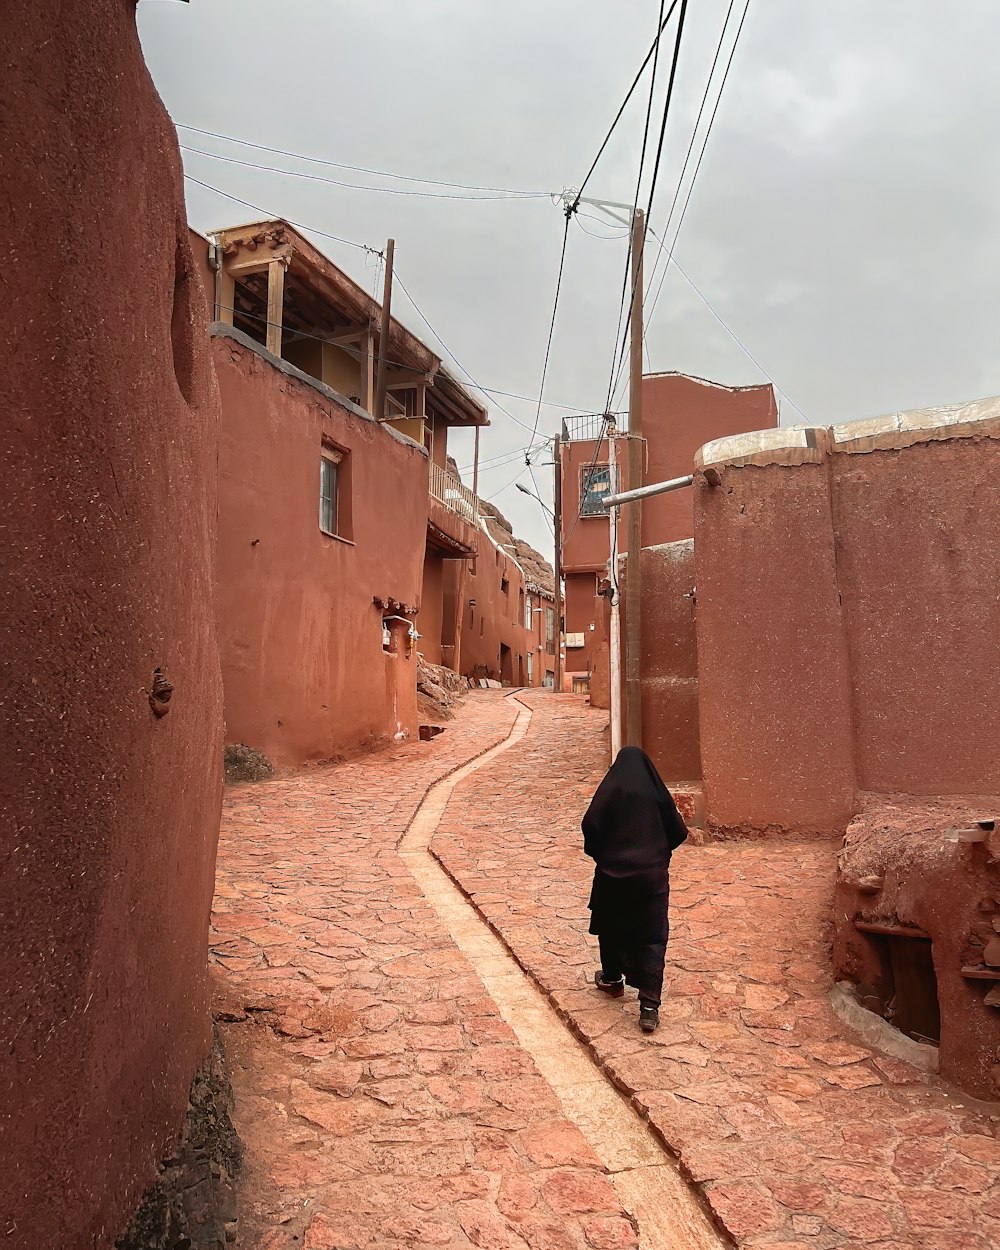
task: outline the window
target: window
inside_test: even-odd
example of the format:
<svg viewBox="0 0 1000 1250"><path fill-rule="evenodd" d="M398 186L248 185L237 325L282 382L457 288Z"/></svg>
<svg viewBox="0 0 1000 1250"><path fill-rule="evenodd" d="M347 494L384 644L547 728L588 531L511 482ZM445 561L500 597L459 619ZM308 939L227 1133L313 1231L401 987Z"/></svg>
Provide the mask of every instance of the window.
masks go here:
<svg viewBox="0 0 1000 1250"><path fill-rule="evenodd" d="M500 586L502 594L507 595L509 592L509 580L505 575L501 579L501 584Z"/></svg>
<svg viewBox="0 0 1000 1250"><path fill-rule="evenodd" d="M533 601L530 595L527 596L524 623L526 628L530 631L534 628L533 615Z"/></svg>
<svg viewBox="0 0 1000 1250"><path fill-rule="evenodd" d="M525 619L525 594L523 589L519 589L518 619ZM530 600L529 602L529 609L526 623L530 629Z"/></svg>
<svg viewBox="0 0 1000 1250"><path fill-rule="evenodd" d="M349 543L352 539L351 493L350 488L350 457L348 453L323 439L321 451L320 470L319 526L322 533Z"/></svg>
<svg viewBox="0 0 1000 1250"><path fill-rule="evenodd" d="M607 511L603 501L611 492L611 479L610 466L606 465L586 466L581 470L580 509L580 516L607 516Z"/></svg>
<svg viewBox="0 0 1000 1250"><path fill-rule="evenodd" d="M322 531L331 535L337 535L338 505L338 484L340 457L330 451L324 450L321 460L320 487L320 507L319 524Z"/></svg>
<svg viewBox="0 0 1000 1250"><path fill-rule="evenodd" d="M545 612L546 642L546 649L548 654L555 654L555 609L550 607L546 607Z"/></svg>

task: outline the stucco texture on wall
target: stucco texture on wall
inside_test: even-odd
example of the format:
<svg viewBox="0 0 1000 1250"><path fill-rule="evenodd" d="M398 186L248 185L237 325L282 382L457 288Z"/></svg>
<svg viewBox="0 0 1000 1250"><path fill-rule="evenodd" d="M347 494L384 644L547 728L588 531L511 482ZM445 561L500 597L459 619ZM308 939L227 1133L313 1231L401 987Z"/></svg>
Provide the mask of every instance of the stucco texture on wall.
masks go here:
<svg viewBox="0 0 1000 1250"><path fill-rule="evenodd" d="M218 398L204 336L202 295L189 245L176 136L146 71L135 28L134 6L121 0L87 0L72 10L47 0L12 0L0 29L0 108L6 121L0 158L4 340L9 349L0 378L0 403L6 415L0 486L4 533L0 673L4 775L0 805L0 942L3 958L0 1022L0 1208L6 1247L111 1248L183 1123L190 1081L209 1048L207 941L221 794L221 693L213 598ZM156 716L148 699L157 666L175 687L166 715Z"/></svg>
<svg viewBox="0 0 1000 1250"><path fill-rule="evenodd" d="M479 555L466 574L462 609L460 671L467 676L487 675L508 685L526 685L526 657L529 640L521 604L525 586L523 574L516 561L493 541L482 523L478 537Z"/></svg>
<svg viewBox="0 0 1000 1250"><path fill-rule="evenodd" d="M698 781L701 776L698 698L698 657L693 590L695 582L694 543L688 539L642 550L643 594L641 604L642 744L667 783ZM627 629L624 588L628 577L628 558L622 562L622 628Z"/></svg>
<svg viewBox="0 0 1000 1250"><path fill-rule="evenodd" d="M416 656L408 653L405 636L392 656L382 650L382 610L375 599L419 606L427 517L427 461L425 452L283 366L237 331L214 326L213 348L222 396L223 426L220 457L219 608L227 741L252 745L280 764L292 764L416 733ZM320 529L320 458L330 450L340 456L338 538Z"/></svg>
<svg viewBox="0 0 1000 1250"><path fill-rule="evenodd" d="M701 477L695 481L695 544L701 749L706 805L711 823L729 829L780 827L805 832L843 830L854 811L855 790L848 662L838 594L828 472L823 464L726 467L720 486L712 488Z"/></svg>
<svg viewBox="0 0 1000 1250"><path fill-rule="evenodd" d="M859 786L864 790L933 794L959 792L996 794L1000 789L1000 740L993 712L1000 700L1000 438L965 438L860 454L841 454L832 459L839 582L850 649Z"/></svg>
<svg viewBox="0 0 1000 1250"><path fill-rule="evenodd" d="M1000 398L958 408L976 415L960 424L947 409L901 414L831 430L790 430L731 440L702 449L695 485L698 634L703 762L710 822L725 827L841 831L866 792L920 795L995 794L1000 790L1000 759L989 709L1000 699L1000 423Z"/></svg>

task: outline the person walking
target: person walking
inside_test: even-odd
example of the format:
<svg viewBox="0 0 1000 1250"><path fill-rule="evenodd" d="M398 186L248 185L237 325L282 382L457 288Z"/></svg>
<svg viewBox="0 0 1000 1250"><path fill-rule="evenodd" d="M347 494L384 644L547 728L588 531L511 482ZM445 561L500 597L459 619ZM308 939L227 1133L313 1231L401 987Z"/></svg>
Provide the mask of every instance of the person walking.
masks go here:
<svg viewBox="0 0 1000 1250"><path fill-rule="evenodd" d="M602 967L593 975L596 988L614 998L623 996L626 983L639 991L641 1031L651 1034L658 1027L668 933L669 866L672 852L685 841L688 832L674 801L649 757L637 747L623 747L596 791L582 822L585 854L596 862L589 904L591 915L589 933L598 937Z"/></svg>

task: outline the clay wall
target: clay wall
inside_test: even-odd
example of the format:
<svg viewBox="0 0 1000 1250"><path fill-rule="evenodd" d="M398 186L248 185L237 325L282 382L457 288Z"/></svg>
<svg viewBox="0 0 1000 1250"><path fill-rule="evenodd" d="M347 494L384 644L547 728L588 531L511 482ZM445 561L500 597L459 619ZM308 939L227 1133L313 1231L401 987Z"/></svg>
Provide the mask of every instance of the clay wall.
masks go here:
<svg viewBox="0 0 1000 1250"><path fill-rule="evenodd" d="M526 624L527 636L526 643L528 650L533 657L529 684L534 688L544 687L547 674L554 680L555 665L554 642L550 643L547 636L547 611L554 612L554 599L534 592L528 592L527 601L530 612L530 625Z"/></svg>
<svg viewBox="0 0 1000 1250"><path fill-rule="evenodd" d="M778 417L777 403L771 385L730 387L682 374L668 373L643 376L643 422L645 453L642 484L649 484L692 473L697 449L710 440L776 426ZM591 688L605 689L609 679L605 649L600 649L591 627L601 615L601 600L594 595L590 573L604 575L609 557L609 526L607 516L579 516L582 476L591 465L607 465L609 457L606 438L599 449L595 438L561 442L559 452L563 489L563 566L567 581L566 633L585 633L585 647L567 653L567 672L591 673ZM641 536L644 549L691 538L695 532L691 491L682 490L650 498L643 503ZM619 486L627 489L628 443L622 429L618 442ZM627 552L624 516L619 525L618 545L621 555Z"/></svg>
<svg viewBox="0 0 1000 1250"><path fill-rule="evenodd" d="M731 388L685 374L661 373L642 377L643 426L647 454L642 483L647 484L692 474L697 450L708 441L777 426L778 417L777 403L771 384ZM642 511L642 547L651 547L691 538L694 534L694 509L691 491L679 490L644 500ZM621 456L628 455L623 444Z"/></svg>
<svg viewBox="0 0 1000 1250"><path fill-rule="evenodd" d="M867 791L903 791L914 794L1000 792L1000 753L993 709L1000 705L1000 438L960 438L898 449L835 456L832 471L839 558L839 585L850 652L859 787Z"/></svg>
<svg viewBox="0 0 1000 1250"><path fill-rule="evenodd" d="M695 583L694 542L687 540L642 550L643 588L641 622L642 742L667 785L701 779L698 696L698 657L693 590ZM623 635L627 624L624 589L628 576L628 558L623 561L621 579L622 590L621 619Z"/></svg>
<svg viewBox="0 0 1000 1250"><path fill-rule="evenodd" d="M709 820L722 827L842 831L865 792L902 792L919 795L987 794L1000 792L1000 763L988 717L981 713L1000 697L1000 654L994 644L1000 624L1000 488L1000 399L948 409L935 409L822 430L775 431L772 436L725 440L702 449L695 486L697 617L702 755Z"/></svg>
<svg viewBox="0 0 1000 1250"><path fill-rule="evenodd" d="M520 594L525 589L524 576L517 562L495 544L483 526L478 535L479 555L467 570L462 604L460 672L468 677L486 671L489 677L516 685L527 681L526 653L529 643L528 632L524 625ZM510 649L507 671L502 668L501 647ZM458 568L446 572L457 578ZM507 593L502 590L503 580L507 582Z"/></svg>
<svg viewBox="0 0 1000 1250"><path fill-rule="evenodd" d="M0 380L6 439L0 466L3 542L1 678L3 781L0 785L0 941L3 951L0 1023L0 1208L5 1247L110 1250L180 1132L191 1081L210 1044L207 942L221 796L221 691L213 600L218 404L186 222L177 138L143 64L132 5L121 0L85 0L72 10L48 0L12 0L0 28L0 109L5 119L0 165L4 334L8 350ZM155 716L148 699L157 666L175 686L166 716Z"/></svg>
<svg viewBox="0 0 1000 1250"><path fill-rule="evenodd" d="M418 646L428 663L439 665L443 663L442 648L444 602L445 560L436 552L428 546L424 561L418 630L421 635Z"/></svg>
<svg viewBox="0 0 1000 1250"><path fill-rule="evenodd" d="M425 452L259 347L237 331L214 326L213 348L222 392L223 422L220 465L219 614L228 742L242 742L259 749L281 765L327 757L359 745L387 741L416 732L416 662L404 638L394 638L394 653L383 651L381 598L412 608L419 604L427 519L427 461ZM336 538L319 528L320 459L332 447L340 456L341 517Z"/></svg>

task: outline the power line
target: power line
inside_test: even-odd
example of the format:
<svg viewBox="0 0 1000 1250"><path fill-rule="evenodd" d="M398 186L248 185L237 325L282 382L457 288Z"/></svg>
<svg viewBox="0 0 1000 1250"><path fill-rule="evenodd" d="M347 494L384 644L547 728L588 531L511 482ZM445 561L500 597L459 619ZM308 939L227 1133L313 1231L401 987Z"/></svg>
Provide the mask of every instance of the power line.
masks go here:
<svg viewBox="0 0 1000 1250"><path fill-rule="evenodd" d="M735 54L746 20L750 5L750 0L746 0L740 22L729 55L718 93L703 141L695 168L673 238L667 252L667 258L650 308L649 319L651 318L663 286L684 221L712 131ZM671 208L664 231L664 239L661 240L660 247L654 267L654 272L664 248L666 235L669 229L677 196ZM721 50L725 29L725 24L720 38L719 49ZM678 185L678 193L683 179L683 170ZM692 137L692 144L697 128L697 121ZM715 62L713 62L712 74L714 74ZM705 87L707 96L708 86ZM715 58L718 59L718 50ZM685 169L688 164L685 160ZM727 25L729 19L727 13ZM701 115L699 111L699 121Z"/></svg>
<svg viewBox="0 0 1000 1250"><path fill-rule="evenodd" d="M657 33L653 48L653 64L640 157L633 200L633 206L638 203L645 163L655 91L660 42L664 26L663 13L665 0L660 0L660 6L657 27ZM616 327L614 343L615 343L605 409L610 408L618 340L622 330L623 312L628 286L632 255L633 231L630 227L628 246L619 309L618 323ZM632 226L635 221L633 208Z"/></svg>
<svg viewBox="0 0 1000 1250"><path fill-rule="evenodd" d="M291 170L243 160L180 144L181 151L255 170L269 172L348 189L401 196L430 198L457 201L480 202L522 201L530 199L549 198L547 193L464 194L372 186L348 182L298 170Z"/></svg>
<svg viewBox="0 0 1000 1250"><path fill-rule="evenodd" d="M656 53L660 37L676 6L678 0L672 0L669 12L658 28L654 41L641 64L631 85L582 183L575 196L574 211L578 206L583 193L621 118L649 62Z"/></svg>
<svg viewBox="0 0 1000 1250"><path fill-rule="evenodd" d="M252 142L224 134L176 122L176 128L233 143L238 145L319 165L403 181L458 190L486 192L523 197L548 196L547 192L539 192L489 186L479 186L412 176L334 161Z"/></svg>
<svg viewBox="0 0 1000 1250"><path fill-rule="evenodd" d="M536 436L538 427L554 332L561 289L572 213L568 208L565 214L564 231L561 248L553 307L545 350L534 423L532 431L532 440Z"/></svg>
<svg viewBox="0 0 1000 1250"><path fill-rule="evenodd" d="M717 321L748 358L760 371L781 397L807 421L806 414L774 380L758 359L725 321L676 259L672 258L673 265L692 289L699 297Z"/></svg>
<svg viewBox="0 0 1000 1250"><path fill-rule="evenodd" d="M706 81L704 90L695 122L692 129L691 137L665 224L663 232L665 236L669 231L670 227L688 168L706 104L708 99L718 63L735 4L735 0L730 0L719 38L709 74ZM661 239L659 248L651 270L650 279L650 287L663 250L663 240ZM747 0L747 7L749 7L749 0ZM737 36L737 42L739 37L739 30Z"/></svg>
<svg viewBox="0 0 1000 1250"><path fill-rule="evenodd" d="M658 144L648 198L641 243L644 251L645 242L653 207L664 146L666 131L676 80L680 49L684 30L688 4L688 0L681 0L681 4L668 84L662 117ZM624 320L627 325L630 320L637 295L637 286L633 284L627 315ZM613 364L606 407L610 408L614 386L615 367ZM624 362L625 337L623 332L621 350Z"/></svg>
<svg viewBox="0 0 1000 1250"><path fill-rule="evenodd" d="M384 254L381 250L368 245L323 231L288 218L281 217L255 204L198 179L185 172L184 179L264 215L267 220L283 220L291 225L317 235L364 251L380 257Z"/></svg>
<svg viewBox="0 0 1000 1250"><path fill-rule="evenodd" d="M479 384L449 348L423 312L401 279L396 268L393 277L394 284L399 286L413 308L424 324L456 366L466 377L474 388L489 398L488 393ZM534 440L535 430L517 417L493 398L494 405L516 424L530 431Z"/></svg>

